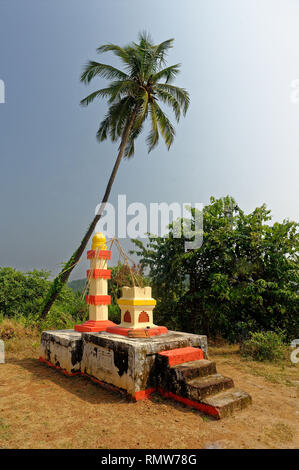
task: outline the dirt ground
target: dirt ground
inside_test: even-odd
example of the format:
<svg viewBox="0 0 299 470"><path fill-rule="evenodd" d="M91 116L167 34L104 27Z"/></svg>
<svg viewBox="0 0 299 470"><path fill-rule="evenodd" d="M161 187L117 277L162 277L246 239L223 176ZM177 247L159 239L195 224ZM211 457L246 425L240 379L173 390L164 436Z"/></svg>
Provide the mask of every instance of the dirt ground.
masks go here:
<svg viewBox="0 0 299 470"><path fill-rule="evenodd" d="M126 449L145 448L149 449L200 448L299 448L298 422L299 414L298 401L299 367L291 365L289 361L276 365L244 361L237 352L237 348L228 347L210 349L210 359L216 360L219 372L233 378L236 386L250 393L253 399L253 405L232 417L217 421L173 401L161 398L157 393L148 400L133 404L119 394L108 392L84 377L69 377L38 362L38 338L29 338L25 341L12 343L7 347L5 364L0 364L0 448L91 448L110 449L121 448Z"/></svg>

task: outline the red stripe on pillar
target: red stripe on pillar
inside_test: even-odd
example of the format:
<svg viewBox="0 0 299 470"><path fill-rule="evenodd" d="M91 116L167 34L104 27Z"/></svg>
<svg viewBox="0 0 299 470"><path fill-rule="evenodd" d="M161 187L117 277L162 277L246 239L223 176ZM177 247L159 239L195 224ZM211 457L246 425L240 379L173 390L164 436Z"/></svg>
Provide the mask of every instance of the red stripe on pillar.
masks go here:
<svg viewBox="0 0 299 470"><path fill-rule="evenodd" d="M93 270L87 270L87 278L91 277L90 276L95 279L98 278L107 279L111 279L111 270L109 269L95 269Z"/></svg>
<svg viewBox="0 0 299 470"><path fill-rule="evenodd" d="M110 305L111 301L111 296L109 295L87 295L86 298L86 303L90 305Z"/></svg>
<svg viewBox="0 0 299 470"><path fill-rule="evenodd" d="M88 250L87 253L87 259L91 259L98 258L110 260L111 258L111 251L107 250L102 250L98 251L94 250Z"/></svg>

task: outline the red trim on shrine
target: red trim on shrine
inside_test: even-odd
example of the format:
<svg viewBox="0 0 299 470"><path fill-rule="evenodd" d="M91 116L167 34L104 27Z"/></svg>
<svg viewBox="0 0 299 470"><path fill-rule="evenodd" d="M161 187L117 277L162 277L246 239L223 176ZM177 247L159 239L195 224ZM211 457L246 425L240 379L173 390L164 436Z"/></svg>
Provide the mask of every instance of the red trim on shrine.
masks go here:
<svg viewBox="0 0 299 470"><path fill-rule="evenodd" d="M131 321L131 315L129 311L127 310L124 315L123 321L127 323L130 323Z"/></svg>
<svg viewBox="0 0 299 470"><path fill-rule="evenodd" d="M89 320L83 323L84 324L75 325L74 330L80 332L95 332L106 331L108 327L112 327L116 326L116 324L109 320L96 321L92 320Z"/></svg>
<svg viewBox="0 0 299 470"><path fill-rule="evenodd" d="M86 298L86 303L90 305L110 305L111 301L111 296L109 295L87 295Z"/></svg>
<svg viewBox="0 0 299 470"><path fill-rule="evenodd" d="M200 348L188 347L183 347L185 348L170 349L172 350L163 351L158 353L159 355L164 356L168 358L169 367L179 364L192 361L199 360L203 359L203 352Z"/></svg>
<svg viewBox="0 0 299 470"><path fill-rule="evenodd" d="M109 269L96 269L90 270L91 269L87 270L87 277L88 279L91 277L95 279L99 278L106 279L111 279L111 270Z"/></svg>
<svg viewBox="0 0 299 470"><path fill-rule="evenodd" d="M111 258L111 251L109 250L99 250L101 251L93 250L88 250L87 253L87 259L101 258L104 259L110 260Z"/></svg>
<svg viewBox="0 0 299 470"><path fill-rule="evenodd" d="M167 328L163 326L159 326L148 328L128 328L117 326L109 327L106 330L106 332L120 335L128 337L145 337L158 336L169 333Z"/></svg>
<svg viewBox="0 0 299 470"><path fill-rule="evenodd" d="M139 315L138 319L138 323L144 323L149 322L149 315L144 311L142 311Z"/></svg>

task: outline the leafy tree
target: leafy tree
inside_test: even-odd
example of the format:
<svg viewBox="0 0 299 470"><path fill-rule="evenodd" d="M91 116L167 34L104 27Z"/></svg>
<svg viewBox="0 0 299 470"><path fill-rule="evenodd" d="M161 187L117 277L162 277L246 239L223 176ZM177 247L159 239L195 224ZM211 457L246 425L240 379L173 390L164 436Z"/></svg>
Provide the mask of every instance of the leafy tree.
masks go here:
<svg viewBox="0 0 299 470"><path fill-rule="evenodd" d="M41 305L44 299L45 295L50 286L49 276L50 272L34 270L30 272L23 273L10 267L2 267L0 270L0 317L5 318L12 318L19 319L30 325L34 324L41 325L40 313ZM64 286L59 295L54 310L50 312L46 319L45 327L73 327L75 321L78 322L86 317L87 309L80 293L75 293L68 286Z"/></svg>
<svg viewBox="0 0 299 470"><path fill-rule="evenodd" d="M204 207L203 212L204 237L202 247L186 252L184 246L185 238L174 238L174 225L170 225L168 238L164 238L149 236L149 243L145 246L139 241L135 240L136 252L141 258L141 265L148 267L158 302L157 309L161 319L165 322L169 321L188 331L205 333L211 335L221 335L233 341L248 335L249 330L284 330L288 338L299 337L299 321L298 317L299 303L298 287L299 283L298 248L299 244L298 224L288 220L270 225L271 216L265 205L257 208L250 214L245 214L230 196L219 199L211 198L211 204ZM178 222L184 227L186 222L182 219ZM194 224L195 209L191 210Z"/></svg>
<svg viewBox="0 0 299 470"><path fill-rule="evenodd" d="M112 44L103 45L96 50L100 53L112 51L121 60L124 70L119 69L112 66L94 61L89 61L80 79L86 84L96 77L101 77L112 80L107 87L93 92L81 101L82 105L88 105L96 98L106 98L110 107L98 130L97 137L100 142L106 140L108 136L114 141L120 141L116 162L114 166L98 213L94 218L87 230L80 244L60 273L55 279L47 296L43 307L42 316L46 315L64 285L67 281L72 270L80 258L102 214L109 196L122 157L133 157L135 140L141 132L145 121L149 117L151 129L147 139L149 153L158 143L160 133L169 149L174 140L175 130L170 121L158 103L158 101L169 106L174 113L176 120L179 121L182 112L184 116L189 106L189 96L186 90L171 84L179 72L180 64L166 66L166 55L173 43L173 39L166 40L156 46L148 34L144 33L139 35L139 42L130 44L124 47Z"/></svg>
<svg viewBox="0 0 299 470"><path fill-rule="evenodd" d="M43 299L46 291L49 287L49 272L35 270L31 272L24 273L9 267L0 268L0 313L4 316L8 317L19 316L27 316L31 314L36 315L39 311Z"/></svg>

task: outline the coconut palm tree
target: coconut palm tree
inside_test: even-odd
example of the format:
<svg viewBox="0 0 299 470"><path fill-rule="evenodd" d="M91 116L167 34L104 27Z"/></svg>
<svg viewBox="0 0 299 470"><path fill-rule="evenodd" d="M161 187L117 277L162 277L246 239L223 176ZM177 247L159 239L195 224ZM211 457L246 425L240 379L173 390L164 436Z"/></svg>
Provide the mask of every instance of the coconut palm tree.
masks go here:
<svg viewBox="0 0 299 470"><path fill-rule="evenodd" d="M72 270L79 260L103 212L122 157L132 157L134 153L134 144L136 139L141 132L145 122L149 117L150 125L150 131L147 137L148 151L153 150L157 146L160 134L169 149L174 140L175 130L159 103L170 106L177 121L179 121L181 114L185 115L189 104L189 95L185 89L175 86L171 83L179 72L180 64L166 66L166 54L173 44L173 38L156 45L147 33L141 33L139 37L139 43L134 42L124 47L112 44L102 45L97 49L97 53L112 52L119 58L123 66L123 71L110 65L93 61L89 61L82 74L81 81L87 84L94 78L99 77L111 80L107 88L100 89L90 94L80 102L83 106L87 106L97 98L104 98L108 100L109 107L106 115L100 124L97 134L97 139L101 142L110 137L112 141L119 141L118 154L99 210L87 230L79 246L53 282L45 301L42 312L42 316L46 315L64 285L67 281Z"/></svg>

